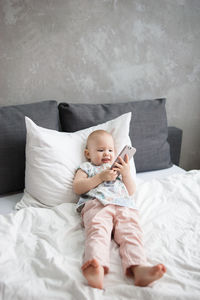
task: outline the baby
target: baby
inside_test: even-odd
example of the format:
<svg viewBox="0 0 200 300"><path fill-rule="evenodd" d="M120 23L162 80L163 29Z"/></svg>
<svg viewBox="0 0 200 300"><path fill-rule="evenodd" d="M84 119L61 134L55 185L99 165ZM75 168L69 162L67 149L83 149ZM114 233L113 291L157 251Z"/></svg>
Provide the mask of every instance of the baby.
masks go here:
<svg viewBox="0 0 200 300"><path fill-rule="evenodd" d="M108 273L109 269L109 251L111 238L112 234L114 239L119 246L120 255L122 260L122 266L125 274L134 277L134 284L138 286L145 286L162 277L166 270L164 264L158 264L154 266L147 266L147 262L142 241L142 232L139 223L139 217L137 209L132 196L135 192L136 187L130 171L130 166L127 154L124 160L119 156L120 163L116 163L111 171L110 168L115 158L115 148L112 135L103 130L98 130L91 133L88 138L85 152L85 156L88 161L82 164L77 171L74 178L73 186L75 193L81 196L77 205L77 210L81 212L83 222L86 234L84 261L82 267L83 274L91 287L102 289L103 287L104 275Z"/></svg>

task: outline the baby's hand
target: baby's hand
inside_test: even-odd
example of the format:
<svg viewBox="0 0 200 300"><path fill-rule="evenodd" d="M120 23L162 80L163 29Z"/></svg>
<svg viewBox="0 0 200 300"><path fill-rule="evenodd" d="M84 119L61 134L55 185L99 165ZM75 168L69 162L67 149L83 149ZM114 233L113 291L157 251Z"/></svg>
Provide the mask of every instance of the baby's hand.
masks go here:
<svg viewBox="0 0 200 300"><path fill-rule="evenodd" d="M117 176L117 172L113 170L108 169L106 170L105 170L100 173L99 174L100 178L102 182L105 181L113 181L115 180Z"/></svg>
<svg viewBox="0 0 200 300"><path fill-rule="evenodd" d="M120 162L121 163L117 163L117 161L114 166L113 170L120 173L122 176L123 177L129 176L130 172L130 167L128 155L126 153L124 161L120 156L118 157Z"/></svg>

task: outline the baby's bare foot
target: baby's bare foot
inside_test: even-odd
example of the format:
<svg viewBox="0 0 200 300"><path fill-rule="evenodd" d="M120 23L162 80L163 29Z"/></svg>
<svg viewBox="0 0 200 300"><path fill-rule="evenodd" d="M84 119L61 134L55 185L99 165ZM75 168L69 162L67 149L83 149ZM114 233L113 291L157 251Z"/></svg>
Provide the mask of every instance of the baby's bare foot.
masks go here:
<svg viewBox="0 0 200 300"><path fill-rule="evenodd" d="M99 263L96 259L92 259L94 260L89 261L83 265L82 269L83 273L83 274L87 280L89 285L92 287L100 289L103 289L104 270L104 269Z"/></svg>
<svg viewBox="0 0 200 300"><path fill-rule="evenodd" d="M151 266L136 266L132 267L132 270L134 274L134 282L136 286L141 286L143 287L148 285L154 281L158 280L159 279L163 276L166 271L166 267L162 264L157 264L159 265Z"/></svg>

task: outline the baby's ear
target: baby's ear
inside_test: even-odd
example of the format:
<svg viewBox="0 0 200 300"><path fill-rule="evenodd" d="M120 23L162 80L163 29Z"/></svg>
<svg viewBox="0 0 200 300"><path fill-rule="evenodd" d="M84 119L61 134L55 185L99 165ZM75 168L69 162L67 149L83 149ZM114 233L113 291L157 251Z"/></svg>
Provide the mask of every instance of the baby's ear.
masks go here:
<svg viewBox="0 0 200 300"><path fill-rule="evenodd" d="M86 149L84 150L84 154L86 158L86 159L90 160L90 155L88 149Z"/></svg>

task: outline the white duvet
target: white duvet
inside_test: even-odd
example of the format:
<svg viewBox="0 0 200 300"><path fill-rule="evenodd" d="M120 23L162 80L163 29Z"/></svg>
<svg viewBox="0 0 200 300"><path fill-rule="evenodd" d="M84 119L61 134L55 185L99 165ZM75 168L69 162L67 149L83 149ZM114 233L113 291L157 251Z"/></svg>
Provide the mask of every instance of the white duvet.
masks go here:
<svg viewBox="0 0 200 300"><path fill-rule="evenodd" d="M189 300L200 299L200 175L200 171L191 171L186 173L174 175L165 179L156 179L142 183L138 187L135 197L141 216L141 223L144 233L146 251L149 263L154 264L161 262L167 266L167 272L162 279L158 281L151 287L135 287L132 279L126 278L122 272L120 259L117 245L112 240L111 245L111 260L110 273L105 276L105 286L104 290L93 289L88 286L80 270L84 248L84 230L81 225L80 216L76 213L74 204L63 204L51 209L41 208L26 208L6 216L0 216L0 300L32 299L54 300L113 299L162 300L174 299Z"/></svg>

